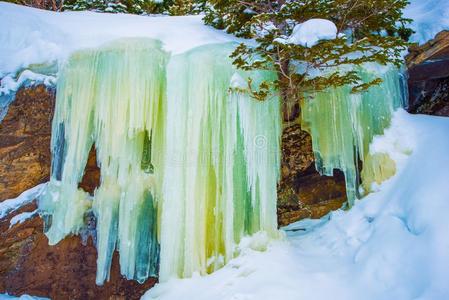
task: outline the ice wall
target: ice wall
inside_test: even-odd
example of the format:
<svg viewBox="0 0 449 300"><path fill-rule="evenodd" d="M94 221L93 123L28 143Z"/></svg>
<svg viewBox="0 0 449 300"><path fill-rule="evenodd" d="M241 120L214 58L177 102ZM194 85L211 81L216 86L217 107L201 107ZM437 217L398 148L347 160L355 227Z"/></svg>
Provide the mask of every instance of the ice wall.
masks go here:
<svg viewBox="0 0 449 300"><path fill-rule="evenodd" d="M86 214L91 211L95 214L98 256L97 265L97 285L108 279L113 251L117 249L120 254L120 267L123 275L140 282L159 273L161 281L173 276L186 277L196 272L203 274L214 271L235 255L235 246L243 236L262 231L273 237L277 234L276 209L276 186L279 174L279 155L280 119L278 98L272 94L266 102L258 102L246 93L234 91L231 87L237 82L245 88L246 77L251 75L256 82L274 75L268 72L237 73L229 57L236 44L220 44L198 47L186 53L172 56L162 50L160 42L149 39L124 39L96 49L83 50L73 54L65 65L58 80L56 107L52 132L52 178L39 203L40 212L46 221L46 233L50 244L55 244L69 234L77 234L84 227ZM94 144L97 154L97 162L101 170L101 183L92 196L79 188L90 149Z"/></svg>
<svg viewBox="0 0 449 300"><path fill-rule="evenodd" d="M194 272L205 274L219 268L236 254L234 247L242 237L263 230L272 236L276 234L276 184L279 174L279 150L280 122L278 97L272 96L263 103L253 99L248 94L229 91L230 86L237 88L245 88L245 79L249 74L237 73L228 57L235 44L205 46L174 57L168 65L168 83L175 83L168 86L167 131L167 152L161 222L161 264L160 279L165 280L171 276L188 277ZM255 82L273 75L267 72L250 73Z"/></svg>
<svg viewBox="0 0 449 300"><path fill-rule="evenodd" d="M157 274L159 250L156 234L157 200L160 196L164 133L164 117L167 53L161 50L161 43L150 39L129 39L115 42L99 49L81 51L74 54L66 64L58 81L56 105L52 131L52 176L48 190L40 200L39 205L43 215L50 215L46 233L50 244L56 244L68 234L76 234L84 225L84 216L88 210L92 209L96 217L98 258L97 283L101 284L108 278L113 251L117 248L120 252L121 273L128 278L142 281ZM97 162L101 170L101 183L92 198L78 187L83 175L89 152L94 143L97 151Z"/></svg>
<svg viewBox="0 0 449 300"><path fill-rule="evenodd" d="M332 176L334 169L339 169L345 173L347 195L349 205L353 204L355 199L359 198L366 192L370 192L373 183L380 183L394 174L395 170L394 162L386 155L370 155L369 146L374 136L383 134L384 129L390 125L392 113L399 107L403 105L403 93L401 85L401 75L397 69L388 67L382 68L378 66L365 67L357 69L364 82L368 82L380 76L383 81L379 86L372 87L363 93L352 94L349 86L342 87L321 92L306 98L301 104L302 114L302 128L310 133L312 137L312 145L316 161L316 168L323 175Z"/></svg>

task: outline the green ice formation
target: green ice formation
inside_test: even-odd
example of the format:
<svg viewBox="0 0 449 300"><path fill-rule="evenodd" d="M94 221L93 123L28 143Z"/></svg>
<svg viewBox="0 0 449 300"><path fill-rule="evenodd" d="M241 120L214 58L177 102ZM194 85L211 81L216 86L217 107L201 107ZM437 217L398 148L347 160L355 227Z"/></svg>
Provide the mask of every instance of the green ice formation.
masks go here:
<svg viewBox="0 0 449 300"><path fill-rule="evenodd" d="M274 73L266 71L245 72L236 70L228 56L237 45L232 43L201 46L174 56L163 50L161 42L151 39L135 38L115 41L100 48L80 50L72 55L61 69L57 85L57 98L52 130L52 176L46 190L39 200L40 211L45 221L45 231L51 245L56 244L68 235L78 234L85 228L86 218L93 214L96 220L97 284L101 285L108 279L114 250L119 252L121 273L128 278L142 282L151 276L158 276L162 282L172 277L189 277L195 273L207 274L221 267L238 253L238 245L242 238L260 232L270 237L277 237L276 199L280 165L280 139L281 125L279 99L274 92L264 101L256 101L244 90L250 88L246 81L250 76L255 87L263 80L273 80ZM311 133L317 168L322 174L332 175L334 169L341 169L345 174L349 203L360 197L361 190L369 191L373 183L380 183L395 172L394 162L386 155L369 153L369 146L375 135L380 135L389 124L394 110L402 105L398 70L361 68L359 72L367 82L380 75L384 83L361 94L351 94L348 86L317 93L302 103L302 127ZM100 184L92 195L79 188L90 151L94 147L101 172Z"/></svg>
<svg viewBox="0 0 449 300"><path fill-rule="evenodd" d="M173 57L168 66L168 83L177 83L168 86L166 163L161 221L161 260L160 279L165 280L174 274L181 277L191 276L193 272L207 273L217 269L233 257L235 244L244 236L263 230L272 236L276 234L276 184L279 174L279 143L280 129L279 102L277 97L271 97L265 102L256 101L244 93L230 92L229 88L244 88L246 74L238 74L227 57L235 45L210 45ZM251 73L254 82L273 75L266 72Z"/></svg>
<svg viewBox="0 0 449 300"><path fill-rule="evenodd" d="M280 119L278 98L274 94L265 102L255 101L246 93L236 91L236 85L244 86L247 77L252 76L255 81L272 77L273 73L261 71L249 74L237 71L228 57L236 44L218 44L199 47L173 57L163 50L160 42L149 39L123 39L96 49L82 50L73 54L65 64L58 79L56 107L52 128L52 175L47 190L39 199L39 208L46 222L45 229L50 244L56 244L67 235L78 234L84 226L86 215L92 211L96 218L97 284L108 281L113 251L119 251L121 273L128 278L142 282L150 276L160 275L160 281L173 277L187 277L195 272L206 274L219 268L236 254L236 246L243 236L262 231L273 237L277 235L276 206L276 187L279 175L279 155ZM101 171L100 185L91 196L79 187L90 151L94 145L96 150L98 165Z"/></svg>
<svg viewBox="0 0 449 300"><path fill-rule="evenodd" d="M312 95L304 100L301 105L302 119L302 128L310 133L312 137L312 145L315 157L316 168L323 175L332 176L334 169L340 169L345 175L347 195L349 205L353 204L355 199L361 198L362 193L370 191L372 183L380 183L394 174L395 170L394 162L386 155L380 154L370 154L369 146L374 136L383 134L384 129L389 126L393 112L403 104L403 94L400 83L400 74L397 69L389 67L381 68L377 66L359 67L358 71L364 82L368 82L380 76L383 81L379 86L372 87L363 93L351 93L351 88L347 86L332 89Z"/></svg>
<svg viewBox="0 0 449 300"><path fill-rule="evenodd" d="M159 248L156 229L156 203L159 195L163 153L164 114L167 54L162 50L159 42L151 40L127 40L113 43L97 50L85 50L74 54L67 63L58 81L56 105L52 131L52 176L48 190L40 200L40 208L47 214L51 215L51 222L46 233L50 244L55 244L67 235L78 232L84 225L84 216L88 209L92 209L96 217L98 258L97 283L101 284L109 275L112 254L116 247L120 252L121 273L128 277L142 282L149 276L154 276L157 272ZM77 187L83 175L89 152L95 143L98 165L101 170L101 185L95 192L92 201L87 193ZM154 169L154 173L144 164L150 159Z"/></svg>

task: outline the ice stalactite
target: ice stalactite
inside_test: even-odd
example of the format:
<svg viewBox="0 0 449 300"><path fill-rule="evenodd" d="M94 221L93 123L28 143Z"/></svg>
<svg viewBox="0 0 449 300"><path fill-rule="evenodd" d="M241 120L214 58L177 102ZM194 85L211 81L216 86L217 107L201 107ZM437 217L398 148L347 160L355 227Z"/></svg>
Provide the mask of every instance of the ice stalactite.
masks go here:
<svg viewBox="0 0 449 300"><path fill-rule="evenodd" d="M347 86L320 92L304 100L301 105L302 113L302 127L311 134L313 149L316 160L316 168L321 174L332 176L334 169L339 169L345 173L346 185L349 206L353 204L355 199L361 198L361 183L365 192L369 192L373 183L380 183L394 174L395 170L394 162L386 155L376 154L372 156L369 152L369 146L374 136L383 134L384 129L390 125L392 114L395 110L403 105L403 92L401 86L401 76L397 69L393 68L360 68L359 73L365 82L369 82L374 78L380 76L383 81L379 86L372 87L367 91L351 95L351 88Z"/></svg>
<svg viewBox="0 0 449 300"><path fill-rule="evenodd" d="M262 231L273 237L277 235L276 192L280 161L280 127L279 100L274 93L264 103L252 99L248 93L231 89L235 85L246 88L246 78L250 75L254 82L273 77L272 73L263 71L250 73L238 72L229 57L236 44L220 44L198 47L186 53L171 57L162 50L159 42L146 39L126 39L92 50L85 50L75 53L64 66L57 87L57 101L52 132L52 178L39 203L41 213L46 221L46 231L50 244L55 244L69 234L77 234L83 226L86 213L93 210L97 223L97 283L101 284L108 279L112 256L115 250L119 250L121 271L127 278L142 281L159 273L161 281L173 277L187 277L195 273L206 274L219 268L236 254L236 246L243 236ZM101 170L101 183L92 196L78 187L83 175L89 151L94 144L97 152L97 162Z"/></svg>
<svg viewBox="0 0 449 300"><path fill-rule="evenodd" d="M50 244L55 244L69 234L76 234L84 225L84 216L87 210L92 208L97 220L97 242L98 254L97 283L101 284L108 278L112 255L116 247L120 252L121 273L128 278L140 281L157 274L159 251L156 235L157 202L162 171L164 116L167 54L162 50L159 42L147 39L130 39L116 42L96 50L84 50L74 54L67 63L60 76L57 87L57 99L52 132L52 177L47 191L40 199L40 209L48 221L46 234ZM101 183L92 198L78 187L83 175L89 152L94 143L97 151L97 162L101 170Z"/></svg>
<svg viewBox="0 0 449 300"><path fill-rule="evenodd" d="M246 93L232 92L229 88L245 87L245 78L249 75L256 81L273 75L267 71L250 74L238 74L228 57L235 44L204 46L173 57L168 66L168 85L166 163L161 222L161 258L160 279L165 280L172 276L187 277L195 273L206 274L219 268L235 255L235 247L243 236L264 230L271 236L277 233L276 206L276 184L279 173L279 142L280 130L279 99L273 95L264 102L258 102Z"/></svg>

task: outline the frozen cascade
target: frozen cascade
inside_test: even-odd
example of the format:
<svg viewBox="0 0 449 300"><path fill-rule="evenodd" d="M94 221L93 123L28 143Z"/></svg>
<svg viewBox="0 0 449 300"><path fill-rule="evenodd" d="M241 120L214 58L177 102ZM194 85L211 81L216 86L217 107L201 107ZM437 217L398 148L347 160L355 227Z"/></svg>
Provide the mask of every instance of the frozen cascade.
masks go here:
<svg viewBox="0 0 449 300"><path fill-rule="evenodd" d="M383 81L380 85L372 87L361 93L351 93L351 88L346 86L318 93L301 103L302 119L302 128L310 133L312 137L312 145L316 161L316 168L323 175L332 176L334 168L341 170L345 175L348 202L350 206L364 193L371 192L375 184L379 184L395 174L395 163L385 154L370 154L369 146L374 136L383 134L384 129L389 126L393 112L404 105L403 82L400 72L394 67L365 66L360 67L358 71L364 82L368 82L379 76Z"/></svg>
<svg viewBox="0 0 449 300"><path fill-rule="evenodd" d="M234 256L234 246L245 235L263 230L271 236L277 234L276 205L276 184L279 174L280 161L279 152L280 122L278 97L271 97L262 103L250 98L247 93L229 92L230 84L243 83L248 74L237 74L228 57L235 44L205 46L173 57L168 66L168 82L173 84L168 86L167 122L167 152L161 222L161 262L160 279L165 280L171 276L188 277L194 272L205 274L219 268ZM255 83L265 77L274 75L266 71L250 74Z"/></svg>
<svg viewBox="0 0 449 300"><path fill-rule="evenodd" d="M99 49L81 51L73 54L65 66L57 83L57 97L52 132L52 177L46 193L40 198L39 207L49 221L47 235L50 244L56 244L68 234L77 233L84 225L84 214L92 208L97 220L97 246L98 250L97 283L101 284L108 278L113 251L117 248L120 252L121 273L128 278L143 282L147 277L157 275L159 248L156 236L156 208L162 171L165 91L168 54L161 50L161 43L150 39L129 39L115 42ZM96 190L92 201L89 195L77 187L83 175L89 152L94 143L97 153L97 163L101 170L101 184Z"/></svg>
<svg viewBox="0 0 449 300"><path fill-rule="evenodd" d="M172 57L162 50L160 41L148 39L123 39L96 49L82 50L73 54L63 68L57 84L57 100L52 132L52 178L39 201L40 212L46 221L45 228L50 244L55 244L69 234L77 234L83 227L86 213L93 211L97 221L97 285L108 279L112 256L116 248L120 253L120 267L123 275L140 282L159 273L161 281L173 276L186 277L196 272L203 274L214 271L235 255L235 246L243 236L262 231L274 238L277 234L276 207L276 187L279 175L280 129L279 100L275 94L265 102L258 102L248 95L230 89L233 79L240 77L244 83L250 74L255 82L274 75L268 72L245 73L236 71L228 57L237 44L221 44L202 46ZM90 149L94 146L97 152L97 163L101 170L101 183L92 196L78 187L83 175Z"/></svg>

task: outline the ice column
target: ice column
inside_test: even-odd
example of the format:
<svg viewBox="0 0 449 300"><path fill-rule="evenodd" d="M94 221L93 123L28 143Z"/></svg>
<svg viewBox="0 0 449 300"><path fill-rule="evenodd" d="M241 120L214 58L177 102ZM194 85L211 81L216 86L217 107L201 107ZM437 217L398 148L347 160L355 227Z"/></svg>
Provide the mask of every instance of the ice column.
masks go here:
<svg viewBox="0 0 449 300"><path fill-rule="evenodd" d="M219 268L235 255L235 246L244 235L249 235L258 231L264 231L271 237L277 233L276 209L276 185L279 174L279 147L280 126L279 101L276 95L272 95L264 102L258 102L247 94L231 91L230 87L236 80L245 83L245 78L251 75L256 84L263 79L272 78L272 73L260 71L250 74L238 73L228 58L236 44L220 44L200 47L172 58L168 66L167 143L164 188L161 221L161 255L160 280L165 280L172 276L187 277L194 273L207 274Z"/></svg>
<svg viewBox="0 0 449 300"><path fill-rule="evenodd" d="M56 108L53 121L52 150L52 177L48 190L40 199L40 208L47 221L47 235L50 244L55 244L68 234L76 234L84 224L84 216L88 209L92 209L96 217L98 260L97 283L101 284L108 278L112 255L115 249L119 249L121 271L127 278L142 281L157 274L159 254L159 246L157 240L156 219L162 172L164 133L164 109L166 85L166 65L169 57L161 48L160 42L148 39L127 39L115 42L98 49L80 51L72 55L62 71L58 82ZM83 175L89 152L94 143L97 151L97 162L101 170L101 183L92 197L77 187Z"/></svg>
<svg viewBox="0 0 449 300"><path fill-rule="evenodd" d="M363 183L365 193L369 191L373 182L380 183L394 174L395 170L394 162L387 156L378 154L373 156L369 152L369 146L374 136L382 134L385 128L389 126L392 114L397 108L403 105L403 95L400 84L400 74L397 69L388 67L364 68L360 67L358 71L365 83L379 76L384 80L379 86L372 87L363 93L351 94L351 88L347 86L321 92L306 98L302 103L302 128L311 133L314 154L316 159L316 168L323 175L332 176L334 169L339 169L345 173L348 202L351 206L355 199L359 198L362 191L359 184Z"/></svg>
<svg viewBox="0 0 449 300"><path fill-rule="evenodd" d="M124 39L97 49L84 50L73 54L64 67L58 81L56 110L53 122L52 147L52 178L46 193L41 197L39 205L46 222L46 231L50 244L55 244L69 234L77 234L83 226L86 213L91 211L95 214L98 252L97 283L101 284L109 278L112 255L116 249L120 252L120 267L123 275L141 282L160 273L160 280L165 280L172 276L189 277L195 272L206 274L219 268L236 254L236 246L243 236L262 231L270 237L277 236L276 192L280 163L280 126L279 100L276 94L271 94L265 102L259 102L240 89L247 88L246 77L251 76L255 85L265 79L273 79L274 74L264 71L249 73L238 72L228 57L237 44L221 44L198 47L186 53L169 58L157 41L146 39ZM97 163L101 170L101 183L92 196L78 187L83 175L89 152L94 144L97 152ZM237 83L239 91L231 89Z"/></svg>

